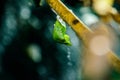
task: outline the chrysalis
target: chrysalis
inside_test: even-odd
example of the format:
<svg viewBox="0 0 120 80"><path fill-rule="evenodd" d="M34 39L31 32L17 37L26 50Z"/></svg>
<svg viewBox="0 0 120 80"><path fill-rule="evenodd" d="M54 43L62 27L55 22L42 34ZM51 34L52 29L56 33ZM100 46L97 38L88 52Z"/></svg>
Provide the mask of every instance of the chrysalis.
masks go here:
<svg viewBox="0 0 120 80"><path fill-rule="evenodd" d="M65 23L61 20L63 19L61 19L58 17L57 16L58 20L57 19L54 25L53 35L53 39L58 42L61 43L68 45L71 45L70 37L66 34L66 28Z"/></svg>

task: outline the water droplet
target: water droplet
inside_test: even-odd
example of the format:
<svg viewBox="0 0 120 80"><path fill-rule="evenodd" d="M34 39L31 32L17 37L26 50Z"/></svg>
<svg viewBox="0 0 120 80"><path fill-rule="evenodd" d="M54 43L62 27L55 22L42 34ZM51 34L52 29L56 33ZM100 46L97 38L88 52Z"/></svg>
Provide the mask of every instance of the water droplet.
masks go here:
<svg viewBox="0 0 120 80"><path fill-rule="evenodd" d="M67 47L67 55L68 63L66 63L70 66L72 66L71 57L71 52L69 47Z"/></svg>

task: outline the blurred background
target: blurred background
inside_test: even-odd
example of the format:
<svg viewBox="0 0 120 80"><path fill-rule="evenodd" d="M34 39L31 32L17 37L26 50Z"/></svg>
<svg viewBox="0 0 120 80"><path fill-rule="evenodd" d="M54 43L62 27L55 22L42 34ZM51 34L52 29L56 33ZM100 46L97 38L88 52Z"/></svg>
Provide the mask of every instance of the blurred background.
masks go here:
<svg viewBox="0 0 120 80"><path fill-rule="evenodd" d="M0 0L0 80L83 80L82 77L81 65L82 55L82 43L73 30L67 25L67 35L68 33L71 39L72 45L73 46L69 46L62 44L58 43L53 40L52 34L53 30L53 26L56 20L56 15L51 9L45 0ZM119 15L115 15L115 17L113 14L113 20L108 20L109 16L106 21L106 17L107 11L105 14L98 11L97 11L100 7L96 10L93 6L94 0L60 0L70 9L90 28L91 25L98 23L102 21L105 25L111 26L118 38L118 43L119 41L120 31L120 27L119 23L120 23ZM111 68L110 72L107 76L107 80L120 80L119 74L118 70L117 72L114 68ZM119 14L120 8L120 0L115 0L112 6ZM118 57L120 57L120 54L119 43L116 48L114 50Z"/></svg>

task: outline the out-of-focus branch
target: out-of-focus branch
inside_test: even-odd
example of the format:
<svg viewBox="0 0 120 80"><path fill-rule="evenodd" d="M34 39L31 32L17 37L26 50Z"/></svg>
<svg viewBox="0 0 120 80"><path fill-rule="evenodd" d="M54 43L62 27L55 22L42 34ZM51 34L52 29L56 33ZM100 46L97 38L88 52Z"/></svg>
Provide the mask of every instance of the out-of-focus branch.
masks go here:
<svg viewBox="0 0 120 80"><path fill-rule="evenodd" d="M93 3L93 8L96 13L103 16L108 15L111 10L112 10L112 6L114 2L114 0L91 0L93 1L92 5Z"/></svg>
<svg viewBox="0 0 120 80"><path fill-rule="evenodd" d="M120 59L116 56L114 52L111 51L107 53L107 58L109 62L112 66L114 68L116 68L114 69L120 72Z"/></svg>
<svg viewBox="0 0 120 80"><path fill-rule="evenodd" d="M114 8L112 8L112 10L110 12L111 15L114 20L118 23L120 23L120 13Z"/></svg>
<svg viewBox="0 0 120 80"><path fill-rule="evenodd" d="M92 0L93 2L93 8L96 13L102 17L103 17L104 21L108 21L112 18L117 22L120 23L120 15L118 11L114 8L111 6L115 3L113 2L116 2L120 4L120 0ZM102 5L102 6L101 7L101 5ZM111 16L112 16L113 17L111 17Z"/></svg>

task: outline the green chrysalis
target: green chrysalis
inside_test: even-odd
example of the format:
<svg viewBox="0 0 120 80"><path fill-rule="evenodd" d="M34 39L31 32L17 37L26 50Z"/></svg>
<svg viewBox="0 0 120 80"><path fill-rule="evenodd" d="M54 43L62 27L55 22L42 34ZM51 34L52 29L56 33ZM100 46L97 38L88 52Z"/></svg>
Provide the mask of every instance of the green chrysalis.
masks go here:
<svg viewBox="0 0 120 80"><path fill-rule="evenodd" d="M66 26L62 25L57 19L54 25L53 35L53 39L58 42L61 43L68 45L71 45L70 37L66 34Z"/></svg>

